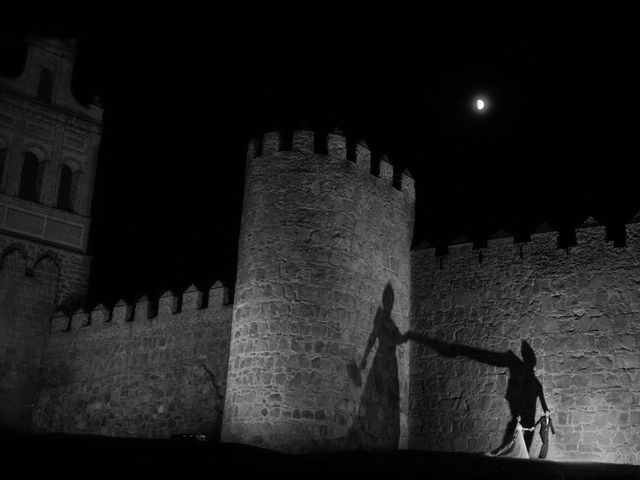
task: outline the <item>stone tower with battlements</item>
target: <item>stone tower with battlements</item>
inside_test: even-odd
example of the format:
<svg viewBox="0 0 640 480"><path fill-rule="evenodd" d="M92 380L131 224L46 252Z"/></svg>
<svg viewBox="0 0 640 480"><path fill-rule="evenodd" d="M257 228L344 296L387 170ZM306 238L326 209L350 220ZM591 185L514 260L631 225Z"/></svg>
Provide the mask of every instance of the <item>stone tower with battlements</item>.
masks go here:
<svg viewBox="0 0 640 480"><path fill-rule="evenodd" d="M410 249L413 229L415 197L413 179L406 173L396 172L385 157L372 164L371 152L363 142L353 146L338 132L315 138L313 132L301 130L288 133L272 132L249 145L239 251L222 440L298 452L314 450L354 448L385 449L406 445L408 356L401 336L408 326L410 286Z"/></svg>
<svg viewBox="0 0 640 480"><path fill-rule="evenodd" d="M75 303L84 295L88 284L90 260L86 252L90 221L90 212L98 149L101 136L102 109L99 105L82 106L75 99L70 88L76 50L74 40L38 39L30 42L23 73L15 78L0 78L0 427L26 431L30 428L32 400L39 387L39 377L45 339L49 329L49 321L56 305Z"/></svg>

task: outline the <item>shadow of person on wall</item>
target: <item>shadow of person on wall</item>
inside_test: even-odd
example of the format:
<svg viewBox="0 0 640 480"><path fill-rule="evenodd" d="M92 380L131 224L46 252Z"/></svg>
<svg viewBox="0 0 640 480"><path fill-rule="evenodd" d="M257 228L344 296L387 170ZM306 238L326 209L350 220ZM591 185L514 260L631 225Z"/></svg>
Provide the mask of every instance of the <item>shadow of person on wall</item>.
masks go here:
<svg viewBox="0 0 640 480"><path fill-rule="evenodd" d="M346 368L353 385L362 386L361 374L366 368L368 357L377 341L377 348L362 393L353 427L349 431L346 443L346 449L397 449L400 435L399 387L398 366L396 355L396 347L405 341L392 319L391 314L394 302L394 290L388 282L383 291L382 306L378 308L374 318L373 327L368 339L362 359L358 366L353 360Z"/></svg>
<svg viewBox="0 0 640 480"><path fill-rule="evenodd" d="M529 343L523 340L521 344L521 359L510 350L503 352L497 352L455 343L446 342L415 332L407 332L406 339L425 344L443 356L451 358L461 356L489 365L509 368L509 377L505 397L510 407L511 419L504 432L503 444L511 439L517 422L516 418L519 414L522 418L521 424L525 427L531 427L535 424L536 403L539 398L543 411L548 409L544 396L543 387L535 375L536 358L534 352ZM533 437L533 432L525 431L523 436L528 450L530 448Z"/></svg>

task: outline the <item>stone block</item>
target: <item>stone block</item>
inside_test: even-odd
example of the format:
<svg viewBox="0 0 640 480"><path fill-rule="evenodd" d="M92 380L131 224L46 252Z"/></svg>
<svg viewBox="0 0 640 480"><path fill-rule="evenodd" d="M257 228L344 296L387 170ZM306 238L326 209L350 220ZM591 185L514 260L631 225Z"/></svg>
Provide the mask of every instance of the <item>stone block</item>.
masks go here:
<svg viewBox="0 0 640 480"><path fill-rule="evenodd" d="M389 181L389 183L393 183L393 178L394 172L393 165L389 161L388 157L385 155L383 155L380 160L379 173L380 178Z"/></svg>
<svg viewBox="0 0 640 480"><path fill-rule="evenodd" d="M143 296L136 302L134 316L134 321L143 321L148 319L150 311L149 306L149 299L145 296Z"/></svg>
<svg viewBox="0 0 640 480"><path fill-rule="evenodd" d="M102 304L97 305L91 312L91 317L90 321L93 326L97 326L109 321L111 316L111 311L106 307Z"/></svg>
<svg viewBox="0 0 640 480"><path fill-rule="evenodd" d="M184 292L182 296L182 311L190 311L199 309L204 307L204 293L199 288L194 285L190 285Z"/></svg>
<svg viewBox="0 0 640 480"><path fill-rule="evenodd" d="M298 152L302 153L311 154L314 152L314 132L306 130L295 130L293 133L293 149Z"/></svg>
<svg viewBox="0 0 640 480"><path fill-rule="evenodd" d="M328 155L333 158L345 160L347 157L347 150L346 139L342 133L338 131L331 132L327 136L327 145Z"/></svg>
<svg viewBox="0 0 640 480"><path fill-rule="evenodd" d="M209 291L209 306L211 307L223 305L227 305L229 301L229 289L220 282L216 281Z"/></svg>
<svg viewBox="0 0 640 480"><path fill-rule="evenodd" d="M159 307L158 305L159 314L168 315L172 315L178 311L179 300L177 295L171 291L166 291L159 299Z"/></svg>
<svg viewBox="0 0 640 480"><path fill-rule="evenodd" d="M132 320L132 316L133 310L131 305L127 304L124 300L120 300L113 308L112 313L112 323L117 324L128 322Z"/></svg>
<svg viewBox="0 0 640 480"><path fill-rule="evenodd" d="M365 141L360 141L356 146L356 163L359 168L367 172L371 171L371 154L368 146Z"/></svg>
<svg viewBox="0 0 640 480"><path fill-rule="evenodd" d="M89 324L90 314L79 308L71 317L71 330L77 330Z"/></svg>
<svg viewBox="0 0 640 480"><path fill-rule="evenodd" d="M262 147L263 155L271 155L276 153L279 151L281 138L280 132L276 131L264 133Z"/></svg>

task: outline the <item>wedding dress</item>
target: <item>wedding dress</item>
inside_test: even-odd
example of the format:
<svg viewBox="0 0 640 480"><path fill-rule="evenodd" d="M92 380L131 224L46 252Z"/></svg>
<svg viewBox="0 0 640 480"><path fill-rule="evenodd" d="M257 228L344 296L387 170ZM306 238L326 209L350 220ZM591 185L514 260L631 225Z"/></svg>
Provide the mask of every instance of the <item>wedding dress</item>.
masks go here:
<svg viewBox="0 0 640 480"><path fill-rule="evenodd" d="M514 458L519 458L528 459L529 457L528 451L523 436L523 428L521 424L517 422L512 439L496 451L493 455Z"/></svg>

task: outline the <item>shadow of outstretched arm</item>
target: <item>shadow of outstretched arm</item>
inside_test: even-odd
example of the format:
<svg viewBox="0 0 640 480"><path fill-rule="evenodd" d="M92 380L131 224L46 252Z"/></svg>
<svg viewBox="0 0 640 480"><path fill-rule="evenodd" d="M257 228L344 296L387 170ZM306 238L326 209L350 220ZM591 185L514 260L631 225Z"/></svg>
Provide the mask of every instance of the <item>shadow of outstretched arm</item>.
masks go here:
<svg viewBox="0 0 640 480"><path fill-rule="evenodd" d="M548 406L545 400L543 387L541 383L537 380L536 381L537 391L537 395L540 401L541 407L543 411L544 412L548 410L549 410Z"/></svg>
<svg viewBox="0 0 640 480"><path fill-rule="evenodd" d="M445 342L417 332L409 331L404 336L404 340L410 340L427 345L442 356L453 358L451 357L461 356L472 359L485 364L501 367L509 367L513 364L514 360L518 360L511 351L503 352L497 352L455 343Z"/></svg>
<svg viewBox="0 0 640 480"><path fill-rule="evenodd" d="M372 348L377 340L377 336L375 331L369 335L369 336L361 362L359 366L360 369L364 369L366 366L367 359L370 353Z"/></svg>

